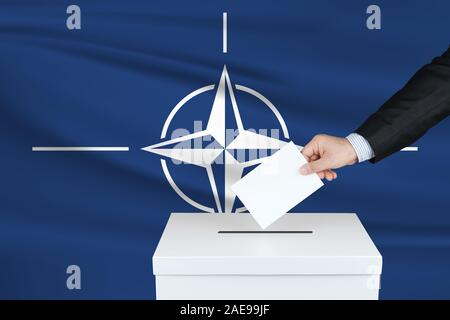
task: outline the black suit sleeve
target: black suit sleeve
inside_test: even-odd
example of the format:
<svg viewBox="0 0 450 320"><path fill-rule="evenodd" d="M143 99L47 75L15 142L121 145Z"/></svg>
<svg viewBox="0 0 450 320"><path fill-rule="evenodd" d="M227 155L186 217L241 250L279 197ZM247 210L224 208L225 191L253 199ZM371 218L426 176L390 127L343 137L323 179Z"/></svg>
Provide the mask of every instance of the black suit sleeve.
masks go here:
<svg viewBox="0 0 450 320"><path fill-rule="evenodd" d="M375 157L370 161L374 163L409 145L426 133L426 131L448 116L450 112L450 47L445 53L420 69L408 82L405 86L381 106L381 108L367 119L356 131L368 141L375 153Z"/></svg>

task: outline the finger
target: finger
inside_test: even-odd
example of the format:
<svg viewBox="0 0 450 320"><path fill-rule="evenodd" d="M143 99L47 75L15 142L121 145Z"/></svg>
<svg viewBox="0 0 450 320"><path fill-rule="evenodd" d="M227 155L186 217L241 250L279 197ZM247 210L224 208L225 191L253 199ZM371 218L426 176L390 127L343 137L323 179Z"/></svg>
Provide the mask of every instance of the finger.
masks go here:
<svg viewBox="0 0 450 320"><path fill-rule="evenodd" d="M315 154L314 154L310 157L309 158L310 161L315 161L319 159L319 155Z"/></svg>
<svg viewBox="0 0 450 320"><path fill-rule="evenodd" d="M336 176L337 178L337 176L336 172L330 169L328 169L323 172L328 172L332 174L334 178Z"/></svg>
<svg viewBox="0 0 450 320"><path fill-rule="evenodd" d="M305 157L310 157L314 155L315 151L315 143L312 139L309 143L304 146L301 152Z"/></svg>
<svg viewBox="0 0 450 320"><path fill-rule="evenodd" d="M316 172L316 173L322 171L329 169L328 161L324 158L321 158L317 160L303 165L300 169L300 173L303 175L307 175Z"/></svg>
<svg viewBox="0 0 450 320"><path fill-rule="evenodd" d="M320 179L324 179L325 177L325 172L321 171L323 172L319 172L317 173Z"/></svg>
<svg viewBox="0 0 450 320"><path fill-rule="evenodd" d="M337 177L337 173L335 171L331 170L326 170L322 172L326 173L324 174L326 175L324 176L332 179L328 181L335 180Z"/></svg>

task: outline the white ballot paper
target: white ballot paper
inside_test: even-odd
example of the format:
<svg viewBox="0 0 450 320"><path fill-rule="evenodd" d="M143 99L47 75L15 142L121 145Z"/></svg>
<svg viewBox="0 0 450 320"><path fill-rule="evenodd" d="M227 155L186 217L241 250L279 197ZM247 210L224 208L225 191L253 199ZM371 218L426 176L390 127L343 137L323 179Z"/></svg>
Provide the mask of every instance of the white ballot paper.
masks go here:
<svg viewBox="0 0 450 320"><path fill-rule="evenodd" d="M307 162L294 143L291 141L273 155L267 158L257 167L233 185L231 188L239 198L253 217L263 229L267 227L278 219L321 187L323 183L316 173L305 176L300 174L299 170L301 166Z"/></svg>

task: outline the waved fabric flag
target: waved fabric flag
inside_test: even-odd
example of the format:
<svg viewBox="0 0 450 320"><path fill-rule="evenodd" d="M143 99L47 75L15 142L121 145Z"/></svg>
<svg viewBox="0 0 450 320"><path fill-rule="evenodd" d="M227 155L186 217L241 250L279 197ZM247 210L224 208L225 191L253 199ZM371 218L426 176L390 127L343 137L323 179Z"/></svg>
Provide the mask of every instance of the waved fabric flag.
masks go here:
<svg viewBox="0 0 450 320"><path fill-rule="evenodd" d="M1 0L0 5L0 243L0 298L47 299L135 298L150 299L155 297L151 258L171 212L199 212L240 214L244 206L229 187L290 140L303 145L319 132L342 136L349 134L412 76L416 70L448 48L450 2L415 0L404 4L385 0L376 1L381 10L381 30L367 29L368 4L360 1L213 1L81 0L74 2L42 0ZM386 261L381 298L441 298L450 296L449 266L450 222L446 200L448 189L447 163L449 127L443 122L415 144L419 152L400 152L375 165L366 163L339 171L340 177L290 211L295 212L357 212ZM82 278L70 278L79 268ZM227 15L227 29L224 33L224 11Z"/></svg>

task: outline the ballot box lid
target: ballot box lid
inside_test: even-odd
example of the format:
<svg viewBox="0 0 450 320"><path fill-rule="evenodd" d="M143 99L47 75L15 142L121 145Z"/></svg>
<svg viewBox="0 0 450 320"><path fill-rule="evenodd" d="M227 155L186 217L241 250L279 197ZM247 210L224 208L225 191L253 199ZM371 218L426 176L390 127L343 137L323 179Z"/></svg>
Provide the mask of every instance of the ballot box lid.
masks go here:
<svg viewBox="0 0 450 320"><path fill-rule="evenodd" d="M172 213L165 228L153 257L153 271L155 275L250 275L299 274L310 275L381 274L382 258L357 216L352 213L288 213L266 229L262 230L250 214L192 213Z"/></svg>

